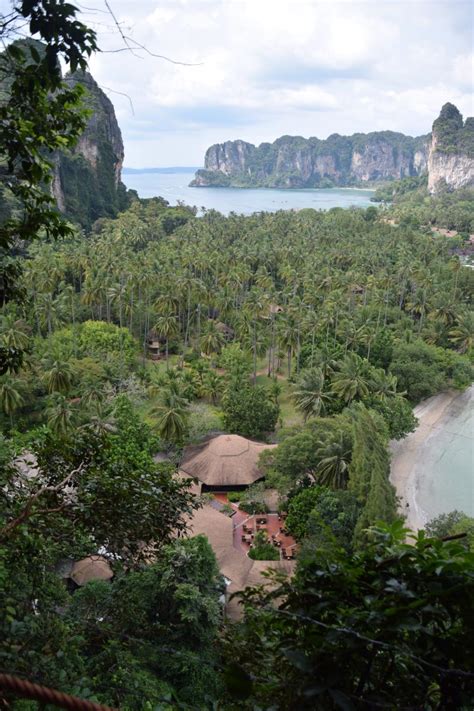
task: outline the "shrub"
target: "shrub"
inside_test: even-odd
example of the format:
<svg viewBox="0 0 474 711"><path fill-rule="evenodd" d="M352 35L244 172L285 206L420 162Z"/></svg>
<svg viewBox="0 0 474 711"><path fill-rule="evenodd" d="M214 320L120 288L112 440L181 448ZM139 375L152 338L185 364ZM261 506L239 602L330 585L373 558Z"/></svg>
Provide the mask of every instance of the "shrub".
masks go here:
<svg viewBox="0 0 474 711"><path fill-rule="evenodd" d="M258 438L275 429L279 413L279 406L275 404L266 388L258 386L254 387L246 385L228 391L223 399L224 422L225 426L230 432L253 438Z"/></svg>
<svg viewBox="0 0 474 711"><path fill-rule="evenodd" d="M241 492L229 492L228 494L228 498L229 502L234 503L239 503L242 499L245 493Z"/></svg>
<svg viewBox="0 0 474 711"><path fill-rule="evenodd" d="M264 531L259 531L255 536L253 545L248 554L251 559L256 560L280 560L280 555L279 550L276 548L269 542L267 533Z"/></svg>

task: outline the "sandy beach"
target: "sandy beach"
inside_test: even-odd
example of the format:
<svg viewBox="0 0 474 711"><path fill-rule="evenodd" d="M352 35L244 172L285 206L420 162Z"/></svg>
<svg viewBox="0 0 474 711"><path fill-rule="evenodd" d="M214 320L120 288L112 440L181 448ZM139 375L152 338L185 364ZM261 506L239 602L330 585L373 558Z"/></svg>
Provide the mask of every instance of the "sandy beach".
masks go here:
<svg viewBox="0 0 474 711"><path fill-rule="evenodd" d="M390 478L400 499L400 512L406 516L406 525L415 531L423 528L429 517L425 513L417 500L420 472L424 471L423 463L429 460L428 454L434 438L441 434L449 425L459 404L466 402L468 407L474 391L473 386L463 393L453 390L438 394L420 403L413 411L419 422L417 429L403 440L391 442L392 461Z"/></svg>

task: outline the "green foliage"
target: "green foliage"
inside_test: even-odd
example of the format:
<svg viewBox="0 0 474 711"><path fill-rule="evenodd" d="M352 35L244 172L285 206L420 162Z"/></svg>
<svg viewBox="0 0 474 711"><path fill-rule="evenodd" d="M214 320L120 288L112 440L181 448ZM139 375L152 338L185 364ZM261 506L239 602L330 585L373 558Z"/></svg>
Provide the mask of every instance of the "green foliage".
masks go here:
<svg viewBox="0 0 474 711"><path fill-rule="evenodd" d="M251 515L255 514L264 513L268 511L265 501L265 484L262 482L256 482L249 486L245 491L241 492L239 500L240 502L240 509ZM229 501L232 500L229 494Z"/></svg>
<svg viewBox="0 0 474 711"><path fill-rule="evenodd" d="M268 535L265 531L258 531L255 535L253 544L248 554L251 559L256 560L279 560L280 556L279 549L275 547L269 542Z"/></svg>
<svg viewBox="0 0 474 711"><path fill-rule="evenodd" d="M188 420L189 416L188 407L188 402L181 387L176 383L174 383L162 391L158 404L154 407L152 411L157 417L157 429L159 436L166 442L181 445L188 430Z"/></svg>
<svg viewBox="0 0 474 711"><path fill-rule="evenodd" d="M466 533L466 538L462 542L466 544L469 549L474 553L474 518L468 516L464 513L460 511L455 510L448 513L439 515L428 522L424 527L427 535L433 537L442 538L459 534Z"/></svg>
<svg viewBox="0 0 474 711"><path fill-rule="evenodd" d="M414 414L410 404L404 397L397 395L397 396L384 400L374 397L370 397L363 402L366 406L380 414L383 418L387 427L390 438L398 440L403 438L409 433L414 431L417 425L417 419Z"/></svg>
<svg viewBox="0 0 474 711"><path fill-rule="evenodd" d="M41 475L22 476L11 463L17 448L10 441L0 447L0 487L2 501L0 523L0 606L10 612L1 621L3 668L57 688L132 710L142 711L145 689L151 701L160 702L177 685L183 698L205 704L207 696L215 693L217 681L212 670L220 611L218 599L223 589L214 556L206 539L180 540L185 531L185 521L198 504L168 464L156 465L151 457L156 445L150 432L137 417L124 397L116 401L114 431L98 433L91 428L75 430L73 439L41 430L29 438L30 455L25 455L25 461L37 462ZM114 562L116 577L113 583L94 583L71 596L57 571L66 561L94 553L103 548ZM18 648L25 648L25 654L18 655Z"/></svg>
<svg viewBox="0 0 474 711"><path fill-rule="evenodd" d="M462 153L468 156L474 156L474 134L472 128L472 119L464 124L462 116L457 107L448 102L442 108L439 117L434 121L433 128L433 134L436 139L436 150L441 152L450 153Z"/></svg>
<svg viewBox="0 0 474 711"><path fill-rule="evenodd" d="M188 437L190 442L196 443L213 433L220 432L224 429L220 412L203 403L192 403L189 408L189 414Z"/></svg>
<svg viewBox="0 0 474 711"><path fill-rule="evenodd" d="M228 371L231 378L237 380L243 380L250 374L252 366L250 354L244 350L239 343L231 343L224 347L219 357L219 365Z"/></svg>
<svg viewBox="0 0 474 711"><path fill-rule="evenodd" d="M400 180L392 181L385 185L378 188L371 200L375 202L390 202L421 188L426 189L428 180L426 175L419 176L412 176L406 177Z"/></svg>
<svg viewBox="0 0 474 711"><path fill-rule="evenodd" d="M469 234L474 231L474 211L473 200L474 190L470 187L460 188L454 191L446 191L440 192L435 195L428 195L426 188L422 188L394 197L394 201L388 212L388 216L396 221L407 225L411 224L419 228L420 225L447 229Z"/></svg>
<svg viewBox="0 0 474 711"><path fill-rule="evenodd" d="M344 414L329 418L315 418L311 420L303 427L285 437L276 449L272 450L260 458L268 479L268 472L276 474L280 489L284 493L296 486L306 482L317 481L322 477L328 476L329 481L335 485L339 476L345 477L346 466L350 461L352 446L352 430L350 422Z"/></svg>
<svg viewBox="0 0 474 711"><path fill-rule="evenodd" d="M407 343L399 342L394 349L393 359L389 370L397 377L399 389L406 391L408 399L415 404L421 400L435 394L448 387L450 383L449 375L452 366L447 360L448 354L442 349L426 343L420 339ZM450 359L455 358L455 354L449 354Z"/></svg>
<svg viewBox="0 0 474 711"><path fill-rule="evenodd" d="M353 438L352 459L349 480L349 489L354 495L362 507L354 533L354 544L358 546L365 544L367 537L367 529L379 522L392 523L397 517L397 507L395 491L389 480L390 470L390 456L387 449L388 432L382 418L374 412L359 404L352 407L353 419Z"/></svg>
<svg viewBox="0 0 474 711"><path fill-rule="evenodd" d="M315 546L319 548L329 543L334 543L347 549L351 550L351 543L360 508L351 492L345 491L334 491L326 487L312 486L300 491L290 498L288 506L288 515L285 522L286 527L297 540L309 539L309 543L311 547Z"/></svg>
<svg viewBox="0 0 474 711"><path fill-rule="evenodd" d="M474 601L473 556L459 544L427 541L421 532L413 544L402 543L406 533L398 524L390 529L374 530L371 541L362 550L350 555L341 550L325 551L319 556L317 549L299 567L294 578L269 591L254 589L244 591L245 616L243 622L228 631L226 651L228 688L235 705L242 709L275 706L283 710L325 708L368 708L382 705L400 708L416 705L421 708L444 707L462 708L470 705L474 690L474 678L470 672L474 651L469 622ZM231 682L241 687L240 700L233 696ZM249 656L248 649L259 651Z"/></svg>
<svg viewBox="0 0 474 711"><path fill-rule="evenodd" d="M79 345L80 351L85 355L89 355L101 359L107 360L110 356L117 355L126 363L130 363L136 355L137 349L136 343L127 328L121 328L113 324L100 321L86 321L81 325L79 333Z"/></svg>
<svg viewBox="0 0 474 711"><path fill-rule="evenodd" d="M88 58L97 47L94 32L76 19L76 7L63 2L56 3L51 13L49 0L32 0L14 8L12 18L1 32L15 31L16 27L26 21L31 33L47 41L46 47L30 40L11 44L1 57L0 76L7 95L0 108L0 138L8 175L6 186L21 207L19 216L12 216L0 227L0 248L8 247L15 235L28 240L45 231L48 235L59 236L69 232L69 228L56 212L53 199L48 188L51 181L51 164L46 155L56 150L73 146L84 128L86 117L80 103L83 92L82 87L67 88L62 81L60 58L73 70L86 68Z"/></svg>
<svg viewBox="0 0 474 711"><path fill-rule="evenodd" d="M258 386L244 385L240 388L230 389L225 393L222 403L224 418L224 426L228 431L250 438L261 438L274 430L278 419L279 409L278 405L274 402L266 388Z"/></svg>
<svg viewBox="0 0 474 711"><path fill-rule="evenodd" d="M232 492L228 492L227 497L230 503L237 503L241 502L241 501L244 496L244 492L234 492L230 491Z"/></svg>
<svg viewBox="0 0 474 711"><path fill-rule="evenodd" d="M69 615L72 622L85 637L85 648L88 652L87 664L91 677L106 679L107 696L118 706L123 700L122 678L114 672L116 664L125 671L124 661L129 658L132 663L132 678L126 684L126 693L133 698L131 708L142 708L138 704L144 700L143 690L136 685L142 674L146 674L152 694L147 700L158 702L163 690L163 681L180 690L180 698L191 703L203 703L204 699L215 696L218 686L218 681L212 667L215 660L215 640L221 615L219 597L222 591L222 582L212 550L203 535L192 539L173 543L164 548L158 561L139 571L120 576L112 585L100 582L88 585L74 595L70 607Z"/></svg>
<svg viewBox="0 0 474 711"><path fill-rule="evenodd" d="M315 368L303 371L297 384L293 395L297 407L303 414L305 421L311 416L317 416L324 413L327 404L331 399L331 395L325 389L325 380L322 370Z"/></svg>

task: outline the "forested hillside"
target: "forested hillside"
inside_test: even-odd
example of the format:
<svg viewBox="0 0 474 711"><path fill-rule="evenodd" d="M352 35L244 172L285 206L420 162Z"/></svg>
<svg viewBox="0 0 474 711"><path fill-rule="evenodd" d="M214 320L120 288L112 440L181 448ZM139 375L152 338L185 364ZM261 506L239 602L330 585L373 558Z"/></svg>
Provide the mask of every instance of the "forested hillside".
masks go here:
<svg viewBox="0 0 474 711"><path fill-rule="evenodd" d="M86 479L77 479L78 496L95 491L83 514L82 534L69 532L68 511L44 525L40 519L30 524L35 546L43 546L52 564L59 558L92 554L103 540L109 550L121 550L122 540L151 542L161 509L160 499L145 498L154 470L146 452L167 451L177 460L182 446L219 430L280 442L263 460L267 488L276 488L288 512L288 526L308 555L342 545L349 559L367 544L367 529L380 520L397 522L396 498L389 480L388 439L402 437L416 425L410 405L445 388L466 386L471 380L473 270L461 267L453 239L435 238L406 226L393 227L377 217L375 209L286 212L227 218L212 212L197 218L191 209L168 207L163 200L155 199L136 203L115 220L102 220L95 234L34 243L22 263L24 298L3 308L1 331L2 345L24 353L23 366L3 374L0 388L5 451L20 454L25 448L40 462L58 461L54 482L65 472L75 472L85 465ZM190 657L171 667L145 658L146 638L125 652L116 641L131 622L108 613L107 657L91 641L74 649L84 674L99 664L135 665L137 679L146 679L149 699L159 699L167 687L184 702L192 698L182 675L193 663L189 639L160 640ZM80 633L88 605L112 606L110 595L127 596L154 575L161 591L163 571L150 569L116 584L75 594L62 634ZM118 691L125 682L105 675L108 692L93 682L95 697L139 709L131 690ZM6 590L18 615L27 623L14 587L19 575L30 575L16 564ZM175 517L194 504L177 485L169 494ZM38 675L52 685L63 684L54 666L49 671L38 647ZM165 538L174 517L159 525L170 562L181 553ZM260 484L251 487L241 503L248 508L261 499ZM193 696L201 684L203 705L211 689L196 667ZM159 344L160 360L151 361L148 346L150 331ZM19 560L26 554L21 538L11 539L11 553ZM202 618L195 634L213 635L212 626ZM45 544L46 530L55 530L62 542ZM200 587L204 568L197 562L196 576L188 583ZM109 468L120 451L124 457L120 471ZM113 511L106 504L107 491L115 492ZM101 524L90 529L87 517L98 515ZM12 650L21 641L12 628ZM45 644L30 631L30 644ZM184 615L181 601L172 615ZM211 555L197 548L191 555Z"/></svg>
<svg viewBox="0 0 474 711"><path fill-rule="evenodd" d="M118 202L105 215L97 196L97 212L80 227L64 222L51 195L55 153L67 150L73 163L90 126L80 85L63 82L61 61L74 73L87 71L87 59L97 48L95 32L77 20L78 9L68 3L34 0L15 4L0 32L6 39L28 29L47 42L44 55L31 45L5 50L13 76L0 105L3 196L0 232L0 697L3 707L23 711L47 708L54 689L62 706L142 711L370 709L387 708L468 709L474 697L472 614L474 595L474 524L458 511L438 519L417 534L407 531L390 478L389 440L403 438L417 426L412 405L447 388L463 389L472 382L474 271L463 264L464 238L435 235L409 212L397 221L378 209L257 213L248 217L170 205L163 199L138 200L117 215ZM184 448L219 433L234 434L276 445L265 449L256 465L257 483L227 492L224 504L179 470ZM258 514L265 520L270 500L280 533L293 537L290 575L266 567L281 552L265 530L257 530L249 554L237 553L232 516ZM195 535L194 520L207 507L230 536L226 556L239 562L232 581L222 572L211 534ZM242 560L258 572L237 588L237 616L227 619L229 584L240 580ZM76 186L77 209L94 183Z"/></svg>

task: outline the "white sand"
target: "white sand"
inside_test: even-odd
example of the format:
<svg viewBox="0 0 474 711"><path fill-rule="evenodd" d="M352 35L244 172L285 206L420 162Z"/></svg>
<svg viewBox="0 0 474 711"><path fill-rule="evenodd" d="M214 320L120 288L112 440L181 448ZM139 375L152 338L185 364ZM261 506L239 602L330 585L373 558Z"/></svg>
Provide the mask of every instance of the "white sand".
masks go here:
<svg viewBox="0 0 474 711"><path fill-rule="evenodd" d="M449 422L448 410L453 402L463 394L458 391L451 390L430 398L420 403L414 410L414 414L418 419L419 423L415 431L402 440L391 442L392 461L390 479L396 489L400 502L400 512L406 516L406 526L415 531L423 528L427 521L427 517L421 509L417 502L418 482L417 470L420 471L420 466L425 456L425 448L429 446L427 440L443 429Z"/></svg>

